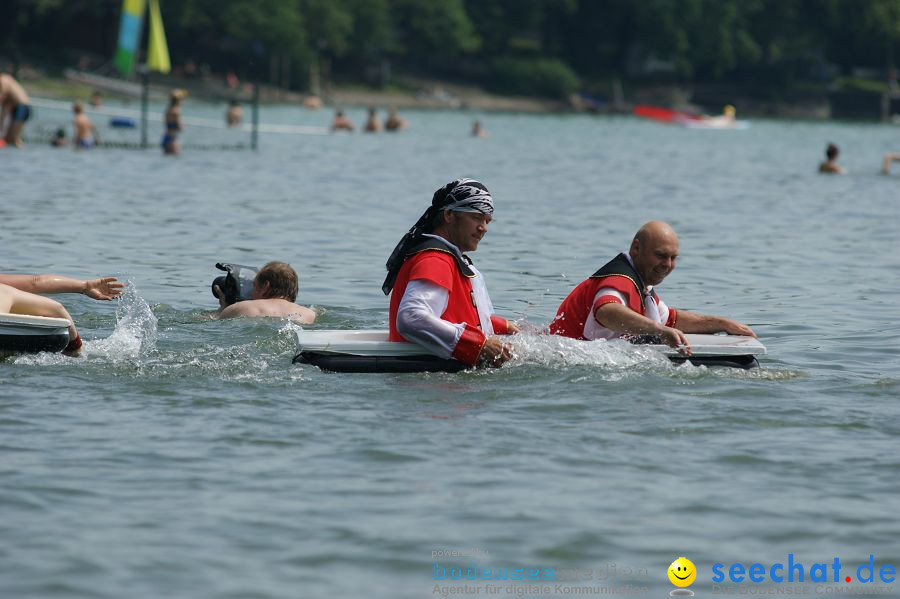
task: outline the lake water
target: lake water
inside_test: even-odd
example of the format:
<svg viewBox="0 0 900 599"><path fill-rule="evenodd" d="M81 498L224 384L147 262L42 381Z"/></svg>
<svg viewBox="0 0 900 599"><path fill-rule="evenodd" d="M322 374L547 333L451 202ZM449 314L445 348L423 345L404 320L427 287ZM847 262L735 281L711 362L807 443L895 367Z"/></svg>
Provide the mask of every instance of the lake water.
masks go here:
<svg viewBox="0 0 900 599"><path fill-rule="evenodd" d="M62 295L86 342L83 357L21 356L0 362L0 596L20 598L139 598L432 597L458 590L463 596L552 597L601 593L600 584L662 598L673 588L665 569L681 555L697 565L696 596L714 595L713 565L787 563L789 554L807 567L808 595L825 594L808 580L811 564L839 559L856 586L859 564L899 565L900 310L896 304L900 274L900 164L891 177L878 174L882 153L900 150L900 129L886 125L756 121L745 131L687 130L624 117L493 115L459 112L406 112L412 128L395 135L263 135L259 152L188 149L176 159L158 152L162 105L154 105L151 150L62 151L34 143L22 151L0 150L3 272L51 272L86 278L113 274L131 283L123 300L109 303ZM429 375L339 375L293 364L292 326L276 320L211 321L215 261L258 265L273 259L288 261L301 273L300 302L320 310L317 328L386 328L388 300L380 292L386 256L443 183L462 175L483 179L495 197L496 217L473 259L484 274L497 311L538 329L547 324L568 291L626 245L642 222L656 218L670 221L681 237L681 259L659 293L672 306L728 316L750 324L770 351L754 371L677 367L650 352L614 343L582 344L528 333L515 342L518 358L499 370ZM325 126L332 113L263 106L262 122ZM182 138L187 145L248 143L248 133L191 127ZM840 144L847 177L821 177L815 170L828 141ZM25 133L69 123L68 113L38 108ZM184 114L219 119L225 108L187 101ZM487 569L524 568L524 580L482 580ZM137 133L113 132L95 115L105 139L136 139ZM483 119L489 138L468 137L473 119ZM448 580L476 563L479 581ZM781 588L768 578L747 592ZM348 112L361 125L364 110Z"/></svg>

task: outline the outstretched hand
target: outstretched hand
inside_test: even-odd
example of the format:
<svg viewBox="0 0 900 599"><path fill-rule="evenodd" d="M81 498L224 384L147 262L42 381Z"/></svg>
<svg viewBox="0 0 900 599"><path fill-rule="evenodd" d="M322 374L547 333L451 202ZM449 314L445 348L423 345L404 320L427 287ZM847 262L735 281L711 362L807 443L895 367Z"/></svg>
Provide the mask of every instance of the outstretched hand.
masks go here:
<svg viewBox="0 0 900 599"><path fill-rule="evenodd" d="M510 348L512 347L508 344L504 344L497 336L492 336L487 338L479 356L479 364L486 366L498 367L511 358Z"/></svg>
<svg viewBox="0 0 900 599"><path fill-rule="evenodd" d="M757 337L756 336L755 332L749 327L739 322L728 319L723 319L723 329L727 334L734 335Z"/></svg>
<svg viewBox="0 0 900 599"><path fill-rule="evenodd" d="M659 335L665 344L677 350L680 354L689 356L692 355L692 348L684 333L677 329L670 327L665 327Z"/></svg>
<svg viewBox="0 0 900 599"><path fill-rule="evenodd" d="M120 297L125 286L124 284L118 281L116 277L104 277L85 282L84 294L94 299L108 301Z"/></svg>

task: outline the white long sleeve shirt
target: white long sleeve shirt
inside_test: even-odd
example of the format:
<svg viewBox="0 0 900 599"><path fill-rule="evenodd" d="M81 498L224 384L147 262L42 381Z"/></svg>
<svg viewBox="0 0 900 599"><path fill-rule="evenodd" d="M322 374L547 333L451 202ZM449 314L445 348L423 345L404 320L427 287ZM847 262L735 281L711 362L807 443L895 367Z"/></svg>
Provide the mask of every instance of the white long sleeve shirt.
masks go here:
<svg viewBox="0 0 900 599"><path fill-rule="evenodd" d="M407 285L398 308L396 326L399 333L405 338L422 346L435 355L446 358L451 356L466 325L451 323L440 318L446 309L449 301L449 294L448 290L430 281L422 280L411 280ZM474 266L468 265L475 275L471 280L475 303L482 331L487 337L494 334L491 318L494 309L481 274ZM445 244L456 254L461 254L457 247L442 237L429 235Z"/></svg>

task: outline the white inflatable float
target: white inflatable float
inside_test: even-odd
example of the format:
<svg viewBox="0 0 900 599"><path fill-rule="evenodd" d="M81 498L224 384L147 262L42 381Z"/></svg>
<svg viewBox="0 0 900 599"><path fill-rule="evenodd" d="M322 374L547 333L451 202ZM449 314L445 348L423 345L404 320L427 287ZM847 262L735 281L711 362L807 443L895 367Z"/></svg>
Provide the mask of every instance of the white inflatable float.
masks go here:
<svg viewBox="0 0 900 599"><path fill-rule="evenodd" d="M724 120L715 120L721 117L713 117L710 119L703 120L697 119L687 120L681 123L685 127L693 129L728 130L744 130L750 128L750 122L742 120L734 120L730 121Z"/></svg>
<svg viewBox="0 0 900 599"><path fill-rule="evenodd" d="M60 352L66 347L69 341L68 329L69 323L67 319L5 313L0 313L0 354L5 354L23 352Z"/></svg>
<svg viewBox="0 0 900 599"><path fill-rule="evenodd" d="M390 372L394 373L413 372L457 372L468 368L464 363L451 359L445 359L429 354L417 344L392 342L388 341L388 330L302 330L297 332L297 352L292 362L314 365L326 371L365 373ZM766 354L766 348L755 338L742 336L686 334L694 354L688 358L668 346L655 344L642 344L661 352L674 362L681 363L687 360L697 365L737 367L746 369L759 366L756 356Z"/></svg>

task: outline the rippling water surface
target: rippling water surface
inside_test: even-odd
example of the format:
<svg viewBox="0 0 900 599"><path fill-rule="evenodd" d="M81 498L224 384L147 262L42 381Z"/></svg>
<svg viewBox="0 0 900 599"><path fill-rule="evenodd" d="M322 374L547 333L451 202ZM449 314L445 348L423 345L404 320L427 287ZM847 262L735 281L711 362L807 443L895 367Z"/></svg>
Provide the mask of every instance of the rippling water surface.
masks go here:
<svg viewBox="0 0 900 599"><path fill-rule="evenodd" d="M898 145L897 127L757 121L746 131L685 130L627 118L412 112L410 129L397 135L263 136L259 152L186 150L178 159L127 149L76 152L39 146L1 151L3 272L53 272L85 277L113 274L132 283L124 299L110 304L61 295L86 340L84 357L22 356L0 361L0 594L4 597L150 598L432 597L441 568L538 568L615 570L618 584L648 587L644 596L662 597L672 588L664 571L681 554L697 564L696 594L710 596L713 563L784 563L789 553L806 562L899 564L897 498L900 487L900 311L896 303L899 275L900 174L879 176L880 156ZM500 370L431 375L338 375L291 364L294 326L277 320L211 321L213 263L287 260L301 273L301 302L320 310L319 328L385 328L388 302L380 291L385 257L443 183L461 174L482 179L495 195L497 217L475 257L500 312L540 329L570 289L626 245L639 224L654 217L671 221L681 237L681 263L660 289L669 305L730 316L750 324L770 350L760 369L748 372L673 365L648 350L612 343L583 344L528 333L515 341L518 358ZM275 106L263 109L262 121L325 126L331 114ZM816 166L828 141L841 145L847 177L819 177ZM213 145L248 141L242 132L190 129L184 142ZM69 114L44 109L29 126L34 130L68 122ZM186 113L217 118L225 108L187 104ZM473 119L482 118L491 137L467 137ZM647 571L646 580L626 581L625 569ZM475 554L448 558L432 552L457 550ZM564 596L554 588L525 596ZM503 580L498 596L516 596Z"/></svg>

